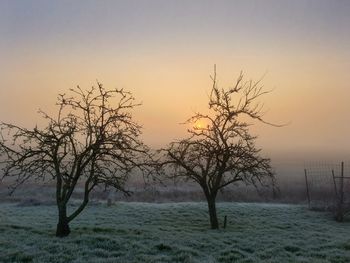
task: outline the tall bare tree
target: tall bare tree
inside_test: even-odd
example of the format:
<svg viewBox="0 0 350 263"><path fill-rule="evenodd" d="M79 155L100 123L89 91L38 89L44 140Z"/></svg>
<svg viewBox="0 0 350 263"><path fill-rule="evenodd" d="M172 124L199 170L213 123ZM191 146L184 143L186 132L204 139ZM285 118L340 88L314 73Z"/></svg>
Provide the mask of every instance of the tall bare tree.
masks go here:
<svg viewBox="0 0 350 263"><path fill-rule="evenodd" d="M214 69L213 83L209 100L209 114L197 113L186 122L191 125L188 138L173 142L163 151L163 157L162 166L171 177L188 179L198 183L201 187L207 200L210 218L211 228L215 229L219 228L219 224L216 211L216 197L219 190L233 183L241 181L254 185L265 184L274 180L274 175L270 165L270 159L261 156L261 150L255 146L255 136L250 135L248 120L254 120L265 123L263 119L263 106L258 102L259 98L269 91L264 91L260 82L244 81L242 72L233 87L228 89L220 89L217 84L216 71Z"/></svg>
<svg viewBox="0 0 350 263"><path fill-rule="evenodd" d="M139 139L141 127L133 121L131 111L138 105L131 94L123 89L107 90L98 82L96 86L88 90L84 90L79 87L70 90L70 95L59 95L57 103L58 111L57 116L52 117L45 113L41 113L47 124L42 128L27 129L9 123L1 123L0 151L2 158L4 178L9 177L15 178L15 182L12 186L13 190L19 185L32 178L53 178L56 183L56 200L58 208L58 220L56 236L61 237L67 236L70 232L69 223L81 213L88 203L91 191L98 185L111 186L126 193L125 182L133 169L142 167L147 156L148 149ZM67 212L67 206L75 189L80 183L83 187L84 193L82 202L69 216Z"/></svg>

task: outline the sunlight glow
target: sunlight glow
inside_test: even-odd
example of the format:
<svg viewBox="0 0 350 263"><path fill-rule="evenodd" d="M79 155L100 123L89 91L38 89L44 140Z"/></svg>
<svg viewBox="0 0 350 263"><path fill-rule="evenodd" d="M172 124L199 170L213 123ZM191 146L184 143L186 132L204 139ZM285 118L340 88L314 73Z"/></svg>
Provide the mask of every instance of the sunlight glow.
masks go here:
<svg viewBox="0 0 350 263"><path fill-rule="evenodd" d="M206 128L207 125L201 120L199 120L195 122L193 126L194 129L197 130L201 130L205 128Z"/></svg>

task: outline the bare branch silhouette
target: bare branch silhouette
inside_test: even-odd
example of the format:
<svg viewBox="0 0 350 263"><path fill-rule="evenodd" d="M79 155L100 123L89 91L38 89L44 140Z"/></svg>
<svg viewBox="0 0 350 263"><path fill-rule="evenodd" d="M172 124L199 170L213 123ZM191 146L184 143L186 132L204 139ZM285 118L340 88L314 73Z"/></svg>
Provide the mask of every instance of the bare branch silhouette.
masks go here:
<svg viewBox="0 0 350 263"><path fill-rule="evenodd" d="M251 135L249 131L250 124L246 120L254 120L271 125L278 126L267 122L263 119L263 104L259 103L258 99L269 92L264 90L260 80L256 82L244 80L242 72L232 87L228 89L221 89L217 85L216 67L214 73L211 77L213 83L209 98L209 114L197 113L186 121L192 128L188 129L189 137L172 143L167 148L162 149L163 157L161 164L164 173L170 173L170 177L192 180L201 186L208 203L211 227L215 229L219 227L216 211L216 206L215 202L218 191L235 182L242 181L246 183L256 185L261 184L266 185L275 179L270 163L270 159L261 156L261 150L254 145L256 137ZM198 127L196 123L204 123Z"/></svg>
<svg viewBox="0 0 350 263"><path fill-rule="evenodd" d="M3 177L15 178L12 191L19 185L30 179L40 179L53 178L56 182L56 199L59 215L56 235L61 237L70 234L69 223L87 206L89 199L89 195L96 185L112 186L126 194L130 193L125 189L125 183L129 175L134 168L140 168L143 172L149 156L149 149L140 141L141 126L133 121L131 111L138 105L131 93L122 89L106 90L101 83L97 82L97 86L85 91L79 87L70 90L70 95L60 94L57 99L58 113L56 117L52 117L45 113L40 111L47 124L44 128L27 129L11 124L1 123L0 152L3 158ZM84 192L83 200L79 207L68 216L67 211L67 205L78 184L83 184Z"/></svg>

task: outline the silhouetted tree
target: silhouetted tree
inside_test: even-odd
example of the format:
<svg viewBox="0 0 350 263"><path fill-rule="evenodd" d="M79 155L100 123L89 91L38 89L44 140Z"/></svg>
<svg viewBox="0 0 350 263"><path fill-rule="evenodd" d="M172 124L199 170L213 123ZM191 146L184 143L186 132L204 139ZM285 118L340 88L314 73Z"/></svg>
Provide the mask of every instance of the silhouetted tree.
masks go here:
<svg viewBox="0 0 350 263"><path fill-rule="evenodd" d="M197 113L186 122L191 125L188 138L171 143L163 152L162 166L170 176L192 180L200 185L207 200L210 218L211 228L215 229L219 228L216 210L216 197L219 190L233 183L241 181L255 185L274 181L274 176L270 164L270 159L262 157L259 149L255 145L255 137L250 134L248 129L250 125L247 121L254 120L265 123L262 117L262 105L257 102L258 98L267 93L258 82L244 81L242 72L233 87L228 90L217 88L216 71L214 69L213 84L209 100L209 114Z"/></svg>
<svg viewBox="0 0 350 263"><path fill-rule="evenodd" d="M85 91L79 87L70 90L70 95L59 95L57 104L59 109L56 117L50 117L47 113L41 112L47 124L44 128L25 129L12 124L2 123L1 128L0 151L2 158L4 177L10 177L15 178L15 182L12 186L12 190L27 180L33 178L38 179L53 178L56 183L56 200L58 208L58 220L56 236L61 237L67 236L70 232L69 223L81 213L88 203L90 192L98 185L111 186L126 193L125 182L133 168L141 168L145 164L144 159L147 155L148 149L139 139L141 127L133 121L131 112L136 105L132 94L122 89L108 90L104 89L102 84L98 83L97 87ZM80 205L69 216L67 212L67 205L74 191L80 183L84 187L83 199Z"/></svg>

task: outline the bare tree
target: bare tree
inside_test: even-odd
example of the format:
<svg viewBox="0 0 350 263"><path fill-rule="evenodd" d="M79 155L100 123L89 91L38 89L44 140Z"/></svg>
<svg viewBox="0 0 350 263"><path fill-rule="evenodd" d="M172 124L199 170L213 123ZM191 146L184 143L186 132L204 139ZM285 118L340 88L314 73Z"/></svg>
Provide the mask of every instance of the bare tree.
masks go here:
<svg viewBox="0 0 350 263"><path fill-rule="evenodd" d="M14 191L17 186L30 179L39 179L54 178L56 185L56 200L58 208L58 220L56 236L61 237L67 236L70 232L69 223L81 213L88 203L90 192L98 185L111 186L127 194L125 183L131 171L135 168L142 168L148 149L139 139L141 127L133 121L131 111L138 105L131 94L123 89L107 90L99 82L97 86L85 91L79 87L70 90L70 95L59 95L57 103L58 113L56 117L51 117L47 114L40 111L47 124L44 128L27 129L6 123L1 123L0 153L2 154L3 176L15 178L15 183L11 186ZM71 198L74 191L79 184L83 186L84 192L82 203L69 216L67 213L67 205Z"/></svg>
<svg viewBox="0 0 350 263"><path fill-rule="evenodd" d="M256 101L269 91L264 91L260 82L244 81L242 72L233 87L229 89L220 89L217 85L216 72L214 68L213 84L209 99L209 114L197 113L186 122L191 125L188 138L171 143L163 152L163 159L161 167L172 177L192 180L200 185L207 200L210 218L211 228L215 229L219 228L219 224L216 211L216 198L218 191L231 184L241 181L255 185L274 181L274 176L270 164L270 159L261 156L261 150L255 146L255 137L249 133L249 120L255 120L266 123L263 119L263 105Z"/></svg>

